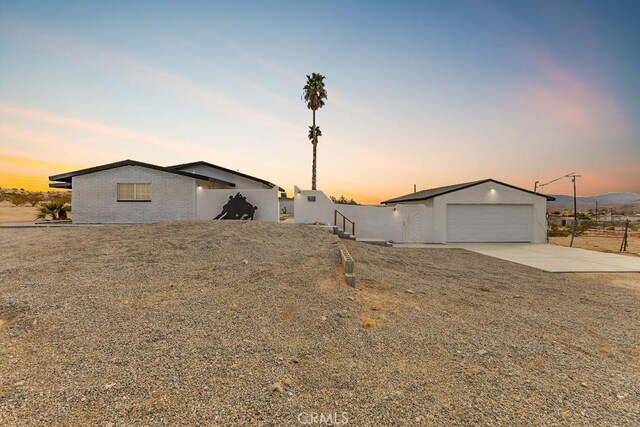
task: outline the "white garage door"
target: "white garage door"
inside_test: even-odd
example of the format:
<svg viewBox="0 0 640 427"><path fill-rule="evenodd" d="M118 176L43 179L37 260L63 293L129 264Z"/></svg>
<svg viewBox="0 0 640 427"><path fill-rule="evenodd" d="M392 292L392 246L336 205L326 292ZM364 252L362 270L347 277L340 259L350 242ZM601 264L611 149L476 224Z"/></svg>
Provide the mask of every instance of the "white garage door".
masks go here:
<svg viewBox="0 0 640 427"><path fill-rule="evenodd" d="M450 204L447 207L447 225L446 236L448 242L532 242L532 229L533 205L496 205L480 204L476 205Z"/></svg>

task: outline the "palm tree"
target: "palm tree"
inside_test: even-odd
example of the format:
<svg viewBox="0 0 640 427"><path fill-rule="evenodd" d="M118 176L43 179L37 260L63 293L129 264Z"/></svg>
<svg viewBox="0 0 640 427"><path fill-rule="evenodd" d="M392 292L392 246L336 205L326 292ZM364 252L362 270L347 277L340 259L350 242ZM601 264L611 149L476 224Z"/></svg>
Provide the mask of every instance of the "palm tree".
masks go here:
<svg viewBox="0 0 640 427"><path fill-rule="evenodd" d="M316 141L318 137L322 136L322 133L319 126L309 126L309 131L308 138L311 142Z"/></svg>
<svg viewBox="0 0 640 427"><path fill-rule="evenodd" d="M312 144L313 148L312 177L312 190L316 190L316 173L318 137L322 135L319 128L316 125L316 111L320 108L324 106L324 99L327 99L327 93L325 89L324 82L325 77L318 73L312 73L311 75L307 75L307 82L303 89L303 100L307 102L307 107L313 112L313 123L310 127L309 138Z"/></svg>

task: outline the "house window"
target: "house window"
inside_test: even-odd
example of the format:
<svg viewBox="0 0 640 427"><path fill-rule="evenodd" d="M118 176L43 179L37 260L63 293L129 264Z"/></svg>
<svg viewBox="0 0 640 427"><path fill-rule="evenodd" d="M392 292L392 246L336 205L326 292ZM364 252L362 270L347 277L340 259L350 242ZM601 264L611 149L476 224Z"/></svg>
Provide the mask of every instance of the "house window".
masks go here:
<svg viewBox="0 0 640 427"><path fill-rule="evenodd" d="M118 201L151 201L151 183L117 183Z"/></svg>

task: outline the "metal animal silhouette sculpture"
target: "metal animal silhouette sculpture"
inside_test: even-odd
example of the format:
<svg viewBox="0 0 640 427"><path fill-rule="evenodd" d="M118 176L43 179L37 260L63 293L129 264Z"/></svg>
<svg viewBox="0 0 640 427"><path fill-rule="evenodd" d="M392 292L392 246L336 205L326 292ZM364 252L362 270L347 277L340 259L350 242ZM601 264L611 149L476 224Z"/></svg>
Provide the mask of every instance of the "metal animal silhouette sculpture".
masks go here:
<svg viewBox="0 0 640 427"><path fill-rule="evenodd" d="M247 202L246 197L242 196L239 192L234 196L229 196L229 200L223 207L222 212L215 217L214 220L253 220L255 212L258 208Z"/></svg>

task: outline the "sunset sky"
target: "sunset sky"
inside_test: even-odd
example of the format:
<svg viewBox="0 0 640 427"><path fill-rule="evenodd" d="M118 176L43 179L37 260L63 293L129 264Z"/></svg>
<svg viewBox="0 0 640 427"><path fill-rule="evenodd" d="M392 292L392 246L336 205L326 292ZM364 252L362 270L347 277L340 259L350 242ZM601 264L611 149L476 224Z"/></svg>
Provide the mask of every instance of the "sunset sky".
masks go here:
<svg viewBox="0 0 640 427"><path fill-rule="evenodd" d="M0 187L46 188L48 175L125 159L166 165L203 160L276 182L291 194L294 185L310 189L311 145L306 138L312 115L300 98L306 75L314 71L325 75L329 100L316 116L323 134L318 145L318 187L327 194L351 196L362 202L376 202L420 189L492 177L532 190L535 180L546 182L570 172L579 172L578 192L584 195L615 191L640 191L640 1L503 1L399 2L161 1L21 1L0 1ZM544 189L550 194L569 194L570 182L566 179Z"/></svg>

